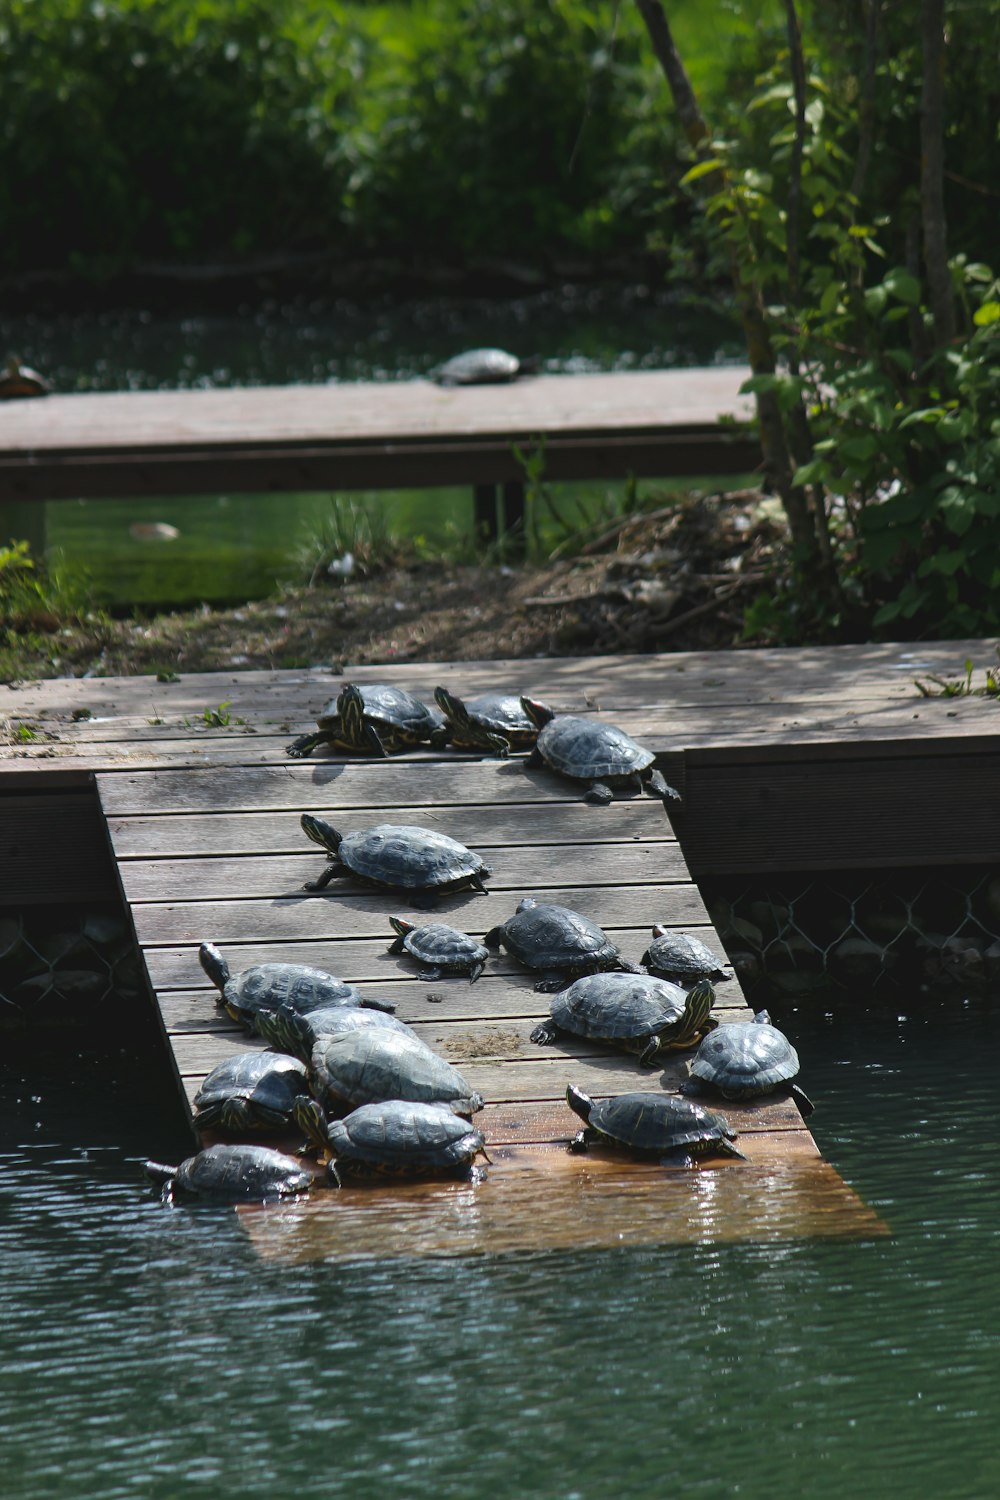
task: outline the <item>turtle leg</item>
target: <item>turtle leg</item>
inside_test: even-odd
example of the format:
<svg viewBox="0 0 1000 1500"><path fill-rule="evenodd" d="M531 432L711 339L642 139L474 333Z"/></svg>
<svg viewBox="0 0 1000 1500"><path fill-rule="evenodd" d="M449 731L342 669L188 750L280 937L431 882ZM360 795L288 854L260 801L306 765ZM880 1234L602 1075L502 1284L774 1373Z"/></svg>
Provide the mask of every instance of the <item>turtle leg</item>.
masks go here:
<svg viewBox="0 0 1000 1500"><path fill-rule="evenodd" d="M396 938L389 946L387 951L392 954L401 954L404 950L404 937L401 935Z"/></svg>
<svg viewBox="0 0 1000 1500"><path fill-rule="evenodd" d="M469 971L469 980L470 984L476 982L481 976L485 969L485 961L480 961L472 966Z"/></svg>
<svg viewBox="0 0 1000 1500"><path fill-rule="evenodd" d="M589 787L583 799L588 803L598 805L609 805L614 799L614 793L608 785L599 781L594 781Z"/></svg>
<svg viewBox="0 0 1000 1500"><path fill-rule="evenodd" d="M444 971L439 965L422 965L416 976L420 980L431 982L438 980L442 977Z"/></svg>
<svg viewBox="0 0 1000 1500"><path fill-rule="evenodd" d="M541 1023L530 1032L530 1040L539 1044L549 1044L556 1040L559 1034L559 1028L551 1021Z"/></svg>
<svg viewBox="0 0 1000 1500"><path fill-rule="evenodd" d="M532 769L541 768L546 764L543 757L536 746L532 748L524 763L527 768Z"/></svg>
<svg viewBox="0 0 1000 1500"><path fill-rule="evenodd" d="M309 756L317 746L325 741L327 737L323 732L319 731L304 735L297 738L286 747L286 754L296 758Z"/></svg>
<svg viewBox="0 0 1000 1500"><path fill-rule="evenodd" d="M568 1148L570 1152L577 1154L586 1152L589 1144L589 1134L587 1130L583 1129L570 1139Z"/></svg>
<svg viewBox="0 0 1000 1500"><path fill-rule="evenodd" d="M245 1135L250 1133L257 1122L254 1112L243 1098L227 1099L222 1105L218 1117L219 1123L224 1130L232 1134Z"/></svg>
<svg viewBox="0 0 1000 1500"><path fill-rule="evenodd" d="M325 888L334 877L343 873L343 868L339 860L331 858L331 861L316 880L303 883L303 889L310 891L319 891Z"/></svg>
<svg viewBox="0 0 1000 1500"><path fill-rule="evenodd" d="M536 992L543 993L556 993L566 987L569 981L564 975L552 973L546 973L538 980L533 987Z"/></svg>
<svg viewBox="0 0 1000 1500"><path fill-rule="evenodd" d="M682 801L680 793L666 782L661 773L653 768L645 779L644 785L651 795L658 797L665 802L669 800Z"/></svg>
<svg viewBox="0 0 1000 1500"><path fill-rule="evenodd" d="M659 1165L674 1169L686 1169L695 1167L695 1160L682 1146L663 1154L659 1159Z"/></svg>

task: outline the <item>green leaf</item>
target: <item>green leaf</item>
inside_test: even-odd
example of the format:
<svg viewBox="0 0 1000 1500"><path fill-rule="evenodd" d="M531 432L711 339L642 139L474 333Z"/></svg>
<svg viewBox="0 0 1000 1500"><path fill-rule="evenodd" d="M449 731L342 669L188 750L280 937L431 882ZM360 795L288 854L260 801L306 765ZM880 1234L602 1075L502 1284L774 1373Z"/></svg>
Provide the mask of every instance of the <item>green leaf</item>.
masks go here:
<svg viewBox="0 0 1000 1500"><path fill-rule="evenodd" d="M699 180L710 173L723 171L724 163L720 160L702 160L686 172L681 179L681 185L688 185Z"/></svg>
<svg viewBox="0 0 1000 1500"><path fill-rule="evenodd" d="M1000 302L994 301L987 301L982 304L973 315L973 322L978 326L983 327L991 325L1000 319Z"/></svg>
<svg viewBox="0 0 1000 1500"><path fill-rule="evenodd" d="M849 458L861 461L867 460L880 450L880 445L874 436L870 434L866 434L847 439L840 444L840 452Z"/></svg>
<svg viewBox="0 0 1000 1500"><path fill-rule="evenodd" d="M921 289L919 280L904 268L898 267L890 270L883 279L882 284L891 295L910 306L918 306L921 299Z"/></svg>

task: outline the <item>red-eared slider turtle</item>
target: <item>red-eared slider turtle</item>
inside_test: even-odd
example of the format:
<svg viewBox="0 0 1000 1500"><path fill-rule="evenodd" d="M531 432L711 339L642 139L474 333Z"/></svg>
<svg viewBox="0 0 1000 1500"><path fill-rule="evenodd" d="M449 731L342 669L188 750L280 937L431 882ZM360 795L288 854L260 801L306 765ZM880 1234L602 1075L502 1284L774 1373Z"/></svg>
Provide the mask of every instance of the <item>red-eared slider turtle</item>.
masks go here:
<svg viewBox="0 0 1000 1500"><path fill-rule="evenodd" d="M232 1018L242 1023L251 1031L256 1031L255 1017L257 1012L287 1005L304 1013L330 1005L361 1006L390 1011L396 1008L374 998L363 998L357 988L321 970L309 966L286 963L266 963L253 966L232 977L226 958L214 944L202 943L199 949L199 959L204 970L220 992L220 1001Z"/></svg>
<svg viewBox="0 0 1000 1500"><path fill-rule="evenodd" d="M522 374L533 372L538 366L538 360L520 358L500 348L483 347L464 351L450 358L432 372L434 382L444 386L504 383L512 381Z"/></svg>
<svg viewBox="0 0 1000 1500"><path fill-rule="evenodd" d="M663 800L679 799L679 795L653 766L653 754L617 726L593 719L574 715L557 715L545 705L525 697L521 700L525 711L539 729L537 741L525 764L530 768L545 766L567 779L588 784L584 800L605 805L613 800L614 788L630 787L645 790Z"/></svg>
<svg viewBox="0 0 1000 1500"><path fill-rule="evenodd" d="M618 949L597 924L579 913L558 905L537 902L534 898L526 897L519 902L514 915L485 934L484 943L489 948L503 946L525 966L541 972L542 977L534 987L539 992L550 992L563 988L574 976L612 970L638 973L638 966L623 958Z"/></svg>
<svg viewBox="0 0 1000 1500"><path fill-rule="evenodd" d="M670 1165L691 1166L695 1157L717 1155L747 1159L733 1144L734 1134L722 1116L686 1100L667 1094L633 1092L596 1102L574 1084L567 1088L567 1102L572 1110L584 1120L586 1127L571 1141L571 1149L581 1151L596 1142L620 1146L639 1156L653 1156Z"/></svg>
<svg viewBox="0 0 1000 1500"><path fill-rule="evenodd" d="M463 701L440 685L434 692L435 701L447 719L450 730L450 743L457 748L483 749L501 758L507 759L511 751L529 750L535 745L539 728L524 711L521 697L515 695L489 694Z"/></svg>
<svg viewBox="0 0 1000 1500"><path fill-rule="evenodd" d="M22 363L16 355L9 355L0 374L0 399L22 399L42 396L50 393L51 387L48 381L35 370Z"/></svg>
<svg viewBox="0 0 1000 1500"><path fill-rule="evenodd" d="M445 1105L392 1100L360 1106L345 1117L328 1123L326 1143L331 1156L327 1170L330 1181L340 1187L342 1176L449 1177L468 1175L476 1155L485 1153L484 1136Z"/></svg>
<svg viewBox="0 0 1000 1500"><path fill-rule="evenodd" d="M390 944L389 951L396 954L406 952L421 965L418 977L432 982L447 974L466 974L471 983L478 979L484 970L489 951L480 941L444 923L415 924L404 918L390 916L389 920L398 937Z"/></svg>
<svg viewBox="0 0 1000 1500"><path fill-rule="evenodd" d="M246 1144L212 1145L174 1167L151 1161L145 1163L146 1175L161 1185L163 1198L171 1201L175 1195L219 1202L263 1202L294 1197L307 1192L313 1181L313 1174L295 1158L266 1147Z"/></svg>
<svg viewBox="0 0 1000 1500"><path fill-rule="evenodd" d="M277 1133L290 1128L295 1097L308 1091L305 1065L295 1057L268 1052L243 1052L224 1060L209 1073L195 1097L196 1124L199 1129L218 1129L228 1134Z"/></svg>
<svg viewBox="0 0 1000 1500"><path fill-rule="evenodd" d="M324 1111L342 1114L367 1103L379 1103L394 1099L412 1102L445 1104L457 1114L470 1115L483 1107L483 1097L471 1088L461 1074L422 1041L390 1030L370 1029L320 1037L313 1050L308 1069L314 1100L298 1099L295 1110L295 1121L315 1143L326 1146L328 1133Z"/></svg>
<svg viewBox="0 0 1000 1500"><path fill-rule="evenodd" d="M483 878L492 872L479 857L459 842L442 833L413 825L379 824L360 832L343 835L323 819L304 812L300 821L307 836L327 850L331 862L316 881L306 883L305 890L321 890L335 877L350 874L367 883L404 891L414 900L422 896L429 901L437 895L469 888L486 894Z"/></svg>
<svg viewBox="0 0 1000 1500"><path fill-rule="evenodd" d="M728 1023L719 1027L703 1040L690 1062L691 1078L680 1085L684 1094L715 1093L728 1100L740 1100L768 1094L786 1084L806 1117L813 1112L814 1106L801 1088L791 1082L799 1072L799 1058L794 1048L782 1032L771 1024L768 1012L762 1009L750 1022Z"/></svg>
<svg viewBox="0 0 1000 1500"><path fill-rule="evenodd" d="M288 746L286 753L296 757L308 756L318 745L325 743L337 750L353 754L382 757L426 744L438 749L448 742L449 729L442 713L403 690L387 684L357 685L347 683L319 715L317 731L301 737Z"/></svg>
<svg viewBox="0 0 1000 1500"><path fill-rule="evenodd" d="M416 1034L409 1026L394 1015L376 1009L342 1005L325 1007L303 1014L287 1006L258 1011L255 1018L258 1033L272 1047L289 1054L307 1064L319 1037L372 1028L379 1028L401 1032L416 1038Z"/></svg>
<svg viewBox="0 0 1000 1500"><path fill-rule="evenodd" d="M680 984L691 985L704 978L716 983L728 980L731 976L719 967L719 961L706 944L694 935L655 924L652 930L653 939L640 961L650 972Z"/></svg>
<svg viewBox="0 0 1000 1500"><path fill-rule="evenodd" d="M715 994L709 981L702 981L689 992L654 976L611 973L586 975L553 997L550 1019L531 1030L531 1040L544 1045L555 1040L560 1033L568 1033L609 1044L621 1050L638 1053L640 1063L654 1065L661 1052L694 1046L702 1034L717 1024L710 1014Z"/></svg>

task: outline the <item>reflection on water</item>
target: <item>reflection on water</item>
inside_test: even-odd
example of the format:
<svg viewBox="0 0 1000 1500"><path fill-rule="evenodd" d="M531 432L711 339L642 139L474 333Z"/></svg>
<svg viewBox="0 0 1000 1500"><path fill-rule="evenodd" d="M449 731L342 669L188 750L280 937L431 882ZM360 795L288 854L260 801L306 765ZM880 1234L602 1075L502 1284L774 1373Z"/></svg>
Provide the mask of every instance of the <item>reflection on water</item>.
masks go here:
<svg viewBox="0 0 1000 1500"><path fill-rule="evenodd" d="M91 1060L17 1057L4 1070L0 1404L5 1492L25 1499L253 1495L543 1498L761 1497L789 1491L824 1500L851 1494L959 1500L997 1492L1000 1340L993 1280L1000 1223L1000 1142L995 1131L994 1024L988 1002L914 1009L905 1017L780 1015L801 1050L804 1082L819 1106L811 1124L827 1156L894 1228L892 1239L734 1244L326 1265L260 1260L231 1210L165 1210L140 1178L139 1159L176 1151L168 1096L157 1099L124 1054L111 1059L114 1086Z"/></svg>

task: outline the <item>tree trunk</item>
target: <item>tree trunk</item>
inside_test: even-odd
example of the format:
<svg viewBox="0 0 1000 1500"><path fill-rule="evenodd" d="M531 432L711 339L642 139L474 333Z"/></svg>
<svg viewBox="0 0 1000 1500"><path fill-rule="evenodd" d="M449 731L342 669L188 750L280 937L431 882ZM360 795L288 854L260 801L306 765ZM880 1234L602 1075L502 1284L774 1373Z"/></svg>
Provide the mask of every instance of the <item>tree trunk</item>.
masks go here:
<svg viewBox="0 0 1000 1500"><path fill-rule="evenodd" d="M839 584L831 556L824 546L825 528L820 527L804 490L791 482L794 468L812 456L804 412L797 402L801 420L797 444L794 439L795 420L786 428L785 417L774 391L756 391L755 395L765 474L782 501L799 567L825 601L832 604L839 600ZM666 77L681 124L692 149L699 161L711 160L710 133L677 48L661 0L636 0L655 54ZM732 240L729 245L730 272L742 322L750 366L755 375L774 375L777 366L762 291L756 282L745 283ZM721 166L716 181L725 182L725 171ZM698 185L701 192L709 179L701 178Z"/></svg>
<svg viewBox="0 0 1000 1500"><path fill-rule="evenodd" d="M924 260L933 319L935 347L942 349L955 337L955 305L947 254L947 235L943 192L944 172L944 89L945 53L944 0L922 0L921 17L923 76L921 107L921 202Z"/></svg>

